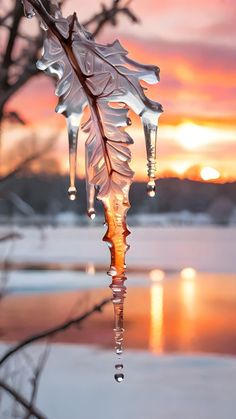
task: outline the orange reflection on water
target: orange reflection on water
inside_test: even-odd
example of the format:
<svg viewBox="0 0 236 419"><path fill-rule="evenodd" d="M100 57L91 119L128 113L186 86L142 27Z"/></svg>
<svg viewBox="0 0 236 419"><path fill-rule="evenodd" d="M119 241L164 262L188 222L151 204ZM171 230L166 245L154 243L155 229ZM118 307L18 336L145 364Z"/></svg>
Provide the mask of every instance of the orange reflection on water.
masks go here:
<svg viewBox="0 0 236 419"><path fill-rule="evenodd" d="M181 275L165 274L165 281L155 281L161 278L160 272L152 275L156 280L150 282L150 288L146 286L137 287L129 286L125 306L125 348L148 349L156 354L171 352L191 353L196 352L206 352L236 355L236 274L209 274L197 273L195 278L184 279ZM105 298L110 297L110 289L93 289L62 292L31 294L8 294L0 303L0 341L14 342L60 324L71 315L79 315ZM80 329L72 328L54 336L52 342L99 345L111 349L113 342L113 307L109 303L104 309L103 313L96 313L85 321ZM130 274L127 284L131 284L135 276ZM35 279L34 272L32 274L32 283ZM80 273L78 273L78 284L80 280Z"/></svg>
<svg viewBox="0 0 236 419"><path fill-rule="evenodd" d="M149 347L151 352L158 354L163 352L163 294L163 285L160 283L153 283L150 290L150 328Z"/></svg>
<svg viewBox="0 0 236 419"><path fill-rule="evenodd" d="M191 318L194 317L195 309L195 304L196 284L196 280L193 278L189 279L182 279L181 282L181 298L184 309L187 316Z"/></svg>

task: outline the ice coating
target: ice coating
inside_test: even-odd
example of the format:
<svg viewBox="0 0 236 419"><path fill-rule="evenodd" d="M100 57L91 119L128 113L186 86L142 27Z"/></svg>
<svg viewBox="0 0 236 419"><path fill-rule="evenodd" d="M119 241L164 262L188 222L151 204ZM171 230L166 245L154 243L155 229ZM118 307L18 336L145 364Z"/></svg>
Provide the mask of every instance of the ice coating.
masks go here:
<svg viewBox="0 0 236 419"><path fill-rule="evenodd" d="M42 27L46 32L42 58L37 63L38 68L57 78L56 95L60 98L56 110L67 118L69 145L70 177L69 197L73 201L76 197L76 185L77 145L79 129L83 131L86 137L86 170L87 212L92 220L95 216L95 198L102 201L104 209L107 231L103 239L108 245L111 256L111 263L108 273L112 278L111 288L113 297L115 320L115 349L119 357L123 350L123 312L126 289L125 285L126 275L125 255L129 247L126 240L130 233L127 227L127 212L130 206L129 199L129 192L134 174L129 165L131 158L130 146L134 141L124 129L131 124L129 109L133 110L141 119L144 129L147 157L148 179L147 192L150 197L155 196L156 158L156 149L158 118L162 111L161 105L147 97L141 83L143 81L151 84L159 82L159 67L137 63L128 57L128 53L118 41L107 45L98 44L93 38L79 23L76 14L64 19L54 0L52 17L45 9L40 0L23 0L25 11L28 18L35 10L43 23ZM81 119L86 108L88 117L81 127Z"/></svg>

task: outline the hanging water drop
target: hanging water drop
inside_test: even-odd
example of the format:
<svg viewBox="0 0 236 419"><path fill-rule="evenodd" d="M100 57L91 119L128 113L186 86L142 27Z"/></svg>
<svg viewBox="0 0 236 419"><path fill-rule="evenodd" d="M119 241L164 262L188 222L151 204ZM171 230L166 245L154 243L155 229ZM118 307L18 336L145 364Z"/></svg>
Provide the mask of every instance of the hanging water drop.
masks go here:
<svg viewBox="0 0 236 419"><path fill-rule="evenodd" d="M77 200L76 199L77 195L77 191L75 187L74 186L70 186L72 187L69 187L68 192L68 196L71 201Z"/></svg>
<svg viewBox="0 0 236 419"><path fill-rule="evenodd" d="M123 364L116 364L115 367L117 370L122 370L123 368Z"/></svg>
<svg viewBox="0 0 236 419"><path fill-rule="evenodd" d="M96 213L94 209L93 210L89 210L88 213L89 218L92 220L94 220L96 216Z"/></svg>
<svg viewBox="0 0 236 419"><path fill-rule="evenodd" d="M119 383L121 383L124 379L124 374L122 373L116 373L114 376L115 380Z"/></svg>
<svg viewBox="0 0 236 419"><path fill-rule="evenodd" d="M147 185L147 193L149 197L155 197L156 191L155 182L154 180L150 180Z"/></svg>
<svg viewBox="0 0 236 419"><path fill-rule="evenodd" d="M123 351L122 347L118 346L120 347L115 348L117 349L115 350L117 355L122 355Z"/></svg>
<svg viewBox="0 0 236 419"><path fill-rule="evenodd" d="M96 216L96 213L94 208L95 190L94 186L87 182L86 187L87 205L87 213L91 220L94 220Z"/></svg>

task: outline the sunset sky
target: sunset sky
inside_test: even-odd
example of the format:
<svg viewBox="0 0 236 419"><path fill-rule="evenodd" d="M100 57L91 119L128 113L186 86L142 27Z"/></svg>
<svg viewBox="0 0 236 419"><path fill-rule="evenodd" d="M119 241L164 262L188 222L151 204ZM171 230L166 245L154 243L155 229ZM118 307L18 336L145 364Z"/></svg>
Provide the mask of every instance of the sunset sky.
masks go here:
<svg viewBox="0 0 236 419"><path fill-rule="evenodd" d="M98 41L112 42L117 36L129 52L131 57L145 63L158 65L161 69L161 81L158 87L150 87L150 96L162 104L166 112L161 116L158 140L158 170L161 177L169 174L204 179L208 181L207 177L228 180L236 179L235 153L236 149L236 15L235 0L174 0L133 0L131 7L141 19L141 23L136 25L131 24L126 17L120 17L119 27L115 28L107 26ZM58 142L56 149L62 171L67 171L67 137L64 128L65 121L62 116L54 115L55 101L52 81L43 76L31 82L15 96L9 105L10 109L18 109L28 122L27 127L5 127L4 135L16 140L33 134L42 139L58 129ZM132 147L134 161L133 166L139 179L145 179L146 165L144 157L144 141L138 119L134 118L134 122L131 132L136 144ZM64 10L66 15L76 10L81 22L99 9L100 1L92 0L88 2L76 0L67 0ZM82 156L79 160L79 176L83 173ZM78 153L82 153L81 146Z"/></svg>

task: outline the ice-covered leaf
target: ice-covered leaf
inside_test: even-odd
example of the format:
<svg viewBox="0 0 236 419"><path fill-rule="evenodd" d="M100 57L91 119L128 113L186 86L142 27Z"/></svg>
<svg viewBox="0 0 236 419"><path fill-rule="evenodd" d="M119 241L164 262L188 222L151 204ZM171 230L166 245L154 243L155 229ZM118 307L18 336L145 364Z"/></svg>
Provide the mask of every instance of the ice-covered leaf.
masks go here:
<svg viewBox="0 0 236 419"><path fill-rule="evenodd" d="M156 138L159 114L163 111L161 105L146 96L143 82L151 84L159 82L159 67L141 64L130 59L127 52L118 41L107 45L102 45L96 42L91 35L79 23L75 14L65 19L56 5L58 0L53 1L53 12L51 16L43 5L41 0L23 0L26 12L31 15L35 10L42 20L46 33L42 58L38 62L38 68L57 78L56 95L60 98L56 111L66 116L69 136L70 168L70 182L69 195L71 199L75 199L76 191L75 187L77 143L78 133L80 125L86 136L86 174L88 214L93 219L95 215L94 197L96 197L103 202L105 214L105 220L108 227L104 240L108 243L111 253L111 265L109 273L112 277L113 300L116 306L116 310L120 310L116 327L117 351L121 350L122 330L121 314L125 292L124 282L125 278L125 254L128 248L126 238L129 233L126 223L126 213L130 206L129 201L129 190L133 177L133 173L129 165L131 157L129 145L134 142L125 130L131 122L129 115L130 108L140 116L144 129L146 143L148 175L149 179L148 192L149 196L155 196L156 148ZM81 125L81 120L86 107L87 120Z"/></svg>

